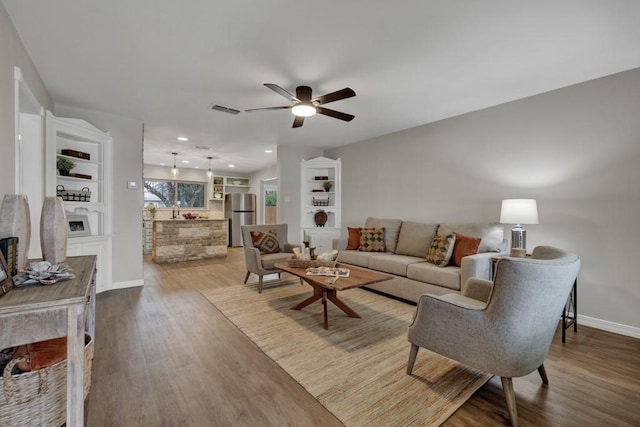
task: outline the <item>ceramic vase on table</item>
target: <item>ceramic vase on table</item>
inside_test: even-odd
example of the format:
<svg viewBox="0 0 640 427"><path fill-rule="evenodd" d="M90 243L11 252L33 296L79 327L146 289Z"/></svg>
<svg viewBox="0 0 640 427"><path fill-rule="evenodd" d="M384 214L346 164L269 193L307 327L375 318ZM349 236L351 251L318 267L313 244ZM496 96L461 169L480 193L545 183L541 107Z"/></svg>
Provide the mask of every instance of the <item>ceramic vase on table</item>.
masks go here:
<svg viewBox="0 0 640 427"><path fill-rule="evenodd" d="M30 211L27 196L23 195L9 194L4 196L0 210L0 238L9 237L18 237L17 258L17 268L21 270L27 267L31 232Z"/></svg>
<svg viewBox="0 0 640 427"><path fill-rule="evenodd" d="M60 197L45 197L42 209L40 228L40 237L43 259L54 264L66 261L68 231L68 225L62 201Z"/></svg>

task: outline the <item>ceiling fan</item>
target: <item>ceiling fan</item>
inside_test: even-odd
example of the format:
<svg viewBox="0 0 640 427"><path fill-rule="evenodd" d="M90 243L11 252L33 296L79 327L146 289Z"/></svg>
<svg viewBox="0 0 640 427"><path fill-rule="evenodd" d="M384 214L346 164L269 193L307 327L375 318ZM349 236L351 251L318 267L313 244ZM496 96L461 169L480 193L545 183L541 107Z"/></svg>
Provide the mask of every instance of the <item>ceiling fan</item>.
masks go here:
<svg viewBox="0 0 640 427"><path fill-rule="evenodd" d="M346 121L350 121L356 116L322 107L321 105L355 96L357 94L350 88L346 88L314 98L312 96L312 89L307 86L298 86L296 89L296 96L276 84L266 83L263 85L293 102L291 106L284 106L249 109L244 111L249 112L264 110L270 110L291 109L295 117L292 128L302 127L305 117L313 116L317 113Z"/></svg>

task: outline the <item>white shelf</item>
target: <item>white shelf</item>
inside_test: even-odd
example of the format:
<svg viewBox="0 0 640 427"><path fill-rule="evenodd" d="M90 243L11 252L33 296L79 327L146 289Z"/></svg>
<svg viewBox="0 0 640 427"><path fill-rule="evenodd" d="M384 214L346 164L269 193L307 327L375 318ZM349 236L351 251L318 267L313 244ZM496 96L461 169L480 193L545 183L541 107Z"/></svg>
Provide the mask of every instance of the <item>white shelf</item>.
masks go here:
<svg viewBox="0 0 640 427"><path fill-rule="evenodd" d="M303 160L301 166L301 181L302 185L301 192L301 235L307 234L313 236L314 243L323 250L331 250L331 240L340 236L341 220L341 159L331 159L319 157L308 160ZM324 226L318 226L315 221L315 216L318 211L324 211L327 215L327 220ZM329 199L329 206L318 206L313 204L314 197L317 201ZM332 182L332 187L328 192L323 189L326 182ZM315 179L315 177L325 177L328 179Z"/></svg>

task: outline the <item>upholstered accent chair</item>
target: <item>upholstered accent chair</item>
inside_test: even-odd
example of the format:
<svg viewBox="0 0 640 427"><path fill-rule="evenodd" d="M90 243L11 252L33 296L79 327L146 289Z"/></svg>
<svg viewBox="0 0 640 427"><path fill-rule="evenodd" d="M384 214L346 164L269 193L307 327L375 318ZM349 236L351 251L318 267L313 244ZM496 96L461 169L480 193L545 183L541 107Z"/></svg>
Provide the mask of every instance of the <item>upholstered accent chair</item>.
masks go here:
<svg viewBox="0 0 640 427"><path fill-rule="evenodd" d="M299 247L301 246L288 243L288 224L275 224L273 225L245 225L241 226L247 272L244 281L245 285L252 272L259 277L259 293L261 293L263 285L263 276L270 274L278 274L279 278L281 271L275 268L274 264L285 260L291 258L294 247ZM278 241L279 251L271 253L263 253L257 246L255 248L251 232L258 233L266 233L270 232L276 236Z"/></svg>
<svg viewBox="0 0 640 427"><path fill-rule="evenodd" d="M548 381L543 363L546 357L563 309L578 273L580 265L580 258L572 253L549 246L538 246L533 251L531 257L523 258L502 257L497 263L494 282L476 278L468 279L460 294L447 294L442 296L424 295L419 300L414 321L409 328L408 339L411 343L407 374L411 374L419 348L424 348L481 371L500 376L512 426L518 426L515 396L513 389L512 378L527 375L537 369L545 385Z"/></svg>

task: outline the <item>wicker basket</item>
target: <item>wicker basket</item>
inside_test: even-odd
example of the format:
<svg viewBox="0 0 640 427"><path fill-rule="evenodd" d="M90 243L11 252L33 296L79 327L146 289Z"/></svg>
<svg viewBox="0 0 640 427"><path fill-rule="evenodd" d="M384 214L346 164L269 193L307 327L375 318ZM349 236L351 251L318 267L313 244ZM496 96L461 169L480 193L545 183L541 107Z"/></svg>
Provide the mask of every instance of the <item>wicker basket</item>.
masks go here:
<svg viewBox="0 0 640 427"><path fill-rule="evenodd" d="M64 202L65 201L90 202L91 192L89 188L87 187L82 188L82 190L66 190L63 185L57 185L56 190L57 196L62 198Z"/></svg>
<svg viewBox="0 0 640 427"><path fill-rule="evenodd" d="M292 258L288 260L289 267L298 268L305 268L328 267L336 267L337 260L330 261L316 260L308 260L296 259Z"/></svg>
<svg viewBox="0 0 640 427"><path fill-rule="evenodd" d="M313 206L329 206L329 202L330 200L329 198L323 199L317 199L314 197L313 199L312 197L312 202Z"/></svg>
<svg viewBox="0 0 640 427"><path fill-rule="evenodd" d="M9 362L4 371L3 380L0 384L0 425L4 427L20 427L29 425L48 426L60 426L66 422L67 364L66 359L46 368L12 376L11 371L14 365L24 358L18 358ZM91 372L93 355L94 341L87 333L85 338L84 361L84 398L88 395L91 384Z"/></svg>

